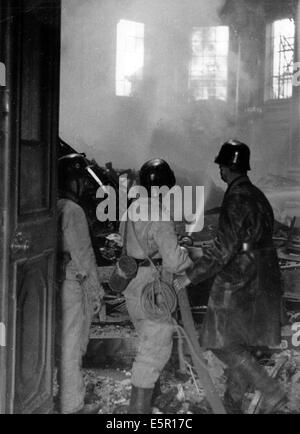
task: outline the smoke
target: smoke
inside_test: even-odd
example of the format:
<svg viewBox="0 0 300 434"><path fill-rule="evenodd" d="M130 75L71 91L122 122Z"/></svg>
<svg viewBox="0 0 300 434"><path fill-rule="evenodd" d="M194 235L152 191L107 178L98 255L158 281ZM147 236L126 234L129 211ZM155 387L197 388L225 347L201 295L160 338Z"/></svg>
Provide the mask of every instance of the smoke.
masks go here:
<svg viewBox="0 0 300 434"><path fill-rule="evenodd" d="M186 103L187 66L190 59L189 37L192 27L219 23L219 11L224 4L223 0L62 0L62 56L61 79L61 133L64 138L102 162L104 159L113 161L115 165L128 165L137 169L144 160L157 152L169 160L182 161L188 167L194 161L192 148L189 158L185 158L187 154L187 147L191 146L187 130L191 110ZM116 23L122 18L144 22L146 29L146 53L144 78L143 82L136 85L134 102L115 99L114 95ZM198 148L205 139L199 136ZM196 170L197 166L193 164L190 170ZM202 130L206 130L206 125L201 125ZM221 120L220 127L224 127Z"/></svg>
<svg viewBox="0 0 300 434"><path fill-rule="evenodd" d="M223 0L62 0L62 42L60 136L80 151L86 152L89 158L95 158L101 166L111 160L114 167L124 169L128 168L137 169L149 158L163 157L173 166L181 185L205 185L207 194L206 200L210 207L217 206L222 196L223 185L219 178L218 167L212 163L221 143L234 135L252 146L254 166L261 168L268 155L262 139L253 135L254 127L249 131L247 121L241 118L237 129L236 124L237 117L234 97L228 102L210 100L203 103L188 101L188 67L191 57L190 37L193 27L212 26L225 22L238 32L247 32L249 20L263 20L263 13L257 2L252 6L242 0L227 2ZM116 27L121 18L145 23L145 64L143 81L135 83L133 98L117 98L115 93ZM253 61L252 49L258 42L255 34L248 34L240 48L240 56L237 48L230 55L229 81L239 71L240 82L239 95L244 102L245 118L247 108L255 106L261 92L261 84L257 82L257 71L262 65ZM272 163L277 160L273 158L268 158Z"/></svg>
<svg viewBox="0 0 300 434"><path fill-rule="evenodd" d="M227 139L231 132L230 113L226 104L207 104L204 110L201 105L188 103L188 67L191 55L190 38L193 27L220 24L219 12L225 4L224 0L62 0L62 37L60 133L63 139L79 150L96 159L100 165L112 160L114 167L138 169L148 158L159 157L165 158L174 168L181 184L210 185L209 189L214 189L213 176L218 180L218 169L213 166L213 175L207 173L207 169L213 160L222 139ZM145 23L145 66L143 82L136 83L134 99L116 98L114 94L116 24L121 18Z"/></svg>
<svg viewBox="0 0 300 434"><path fill-rule="evenodd" d="M134 15L142 17L147 17L147 20L152 22L161 22L168 26L171 25L177 24L180 29L182 26L183 22L188 25L204 25L211 21L216 22L219 20L219 13L224 5L226 0L142 0L133 0L131 1L127 1L127 11L130 16Z"/></svg>

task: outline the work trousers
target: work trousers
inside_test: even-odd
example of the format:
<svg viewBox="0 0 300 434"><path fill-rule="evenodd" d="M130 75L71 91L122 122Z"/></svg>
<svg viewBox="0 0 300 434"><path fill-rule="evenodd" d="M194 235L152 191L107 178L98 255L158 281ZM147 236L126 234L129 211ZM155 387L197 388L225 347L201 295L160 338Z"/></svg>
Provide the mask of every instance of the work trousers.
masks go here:
<svg viewBox="0 0 300 434"><path fill-rule="evenodd" d="M82 362L82 358L86 351L89 339L89 334L92 318L92 304L83 285L79 281L68 279L63 282L61 290L61 327L60 370L60 399L61 413L73 413L78 411L84 406L85 388L84 381L81 369Z"/></svg>
<svg viewBox="0 0 300 434"><path fill-rule="evenodd" d="M128 312L139 337L139 344L137 354L132 369L132 385L141 388L153 388L161 373L170 358L172 350L174 327L171 322L155 321L147 318L141 308L140 297L128 296L126 300Z"/></svg>

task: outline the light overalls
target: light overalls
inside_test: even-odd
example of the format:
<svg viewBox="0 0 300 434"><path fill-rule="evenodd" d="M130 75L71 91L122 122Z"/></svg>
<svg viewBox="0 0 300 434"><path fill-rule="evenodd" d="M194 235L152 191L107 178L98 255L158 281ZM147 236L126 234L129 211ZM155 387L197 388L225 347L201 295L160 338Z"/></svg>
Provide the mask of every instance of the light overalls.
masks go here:
<svg viewBox="0 0 300 434"><path fill-rule="evenodd" d="M139 348L132 369L132 383L135 387L152 389L171 355L173 340L173 326L171 322L154 321L146 317L141 308L140 299L142 291L146 284L154 281L154 274L152 268L140 266L136 276L129 284L124 293L126 299L128 311L139 337ZM162 259L162 273L168 281L172 283L173 274L180 273L193 264L186 250L178 244L174 221L139 221L135 222L129 221L127 226L127 254L137 259L143 259L147 255ZM148 208L144 206L150 202L148 198L142 197L138 199L141 215ZM124 223L122 222L120 231L124 238ZM132 212L129 208L129 220ZM147 216L142 217L147 220Z"/></svg>
<svg viewBox="0 0 300 434"><path fill-rule="evenodd" d="M87 220L83 209L70 199L59 199L58 204L58 213L60 234L59 241L59 251L66 257L64 275L62 279L60 291L61 324L60 331L61 335L60 362L60 401L62 413L71 413L79 411L84 405L85 387L81 370L82 358L86 351L89 338L89 333L93 312L93 303L100 300L104 296L104 291L98 279L96 262L91 242Z"/></svg>

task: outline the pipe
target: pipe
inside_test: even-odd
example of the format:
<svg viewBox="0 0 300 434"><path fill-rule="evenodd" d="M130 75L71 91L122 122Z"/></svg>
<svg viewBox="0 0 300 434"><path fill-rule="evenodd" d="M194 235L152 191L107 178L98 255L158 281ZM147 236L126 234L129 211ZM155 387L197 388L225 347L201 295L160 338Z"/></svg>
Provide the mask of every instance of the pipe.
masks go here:
<svg viewBox="0 0 300 434"><path fill-rule="evenodd" d="M107 189L104 185L100 179L93 170L89 167L87 167L87 171L93 178L98 184L102 190L103 190L105 194L109 195L109 193Z"/></svg>

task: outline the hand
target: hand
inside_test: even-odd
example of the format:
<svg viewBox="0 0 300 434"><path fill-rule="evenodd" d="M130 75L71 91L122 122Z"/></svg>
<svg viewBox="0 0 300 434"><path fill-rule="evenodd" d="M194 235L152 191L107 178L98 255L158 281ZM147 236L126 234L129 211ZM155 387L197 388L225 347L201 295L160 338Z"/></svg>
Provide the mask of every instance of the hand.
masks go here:
<svg viewBox="0 0 300 434"><path fill-rule="evenodd" d="M103 303L102 299L98 298L99 299L95 299L93 303L93 314L96 315L99 313L103 304Z"/></svg>
<svg viewBox="0 0 300 434"><path fill-rule="evenodd" d="M186 235L187 236L183 235L178 238L178 241L181 246L188 247L192 247L193 245L193 240L190 236Z"/></svg>
<svg viewBox="0 0 300 434"><path fill-rule="evenodd" d="M176 292L177 293L181 291L184 288L190 285L191 282L187 275L184 272L184 274L176 278L173 283L174 288Z"/></svg>
<svg viewBox="0 0 300 434"><path fill-rule="evenodd" d="M189 247L188 249L189 257L194 261L196 261L203 256L203 249L200 247Z"/></svg>

